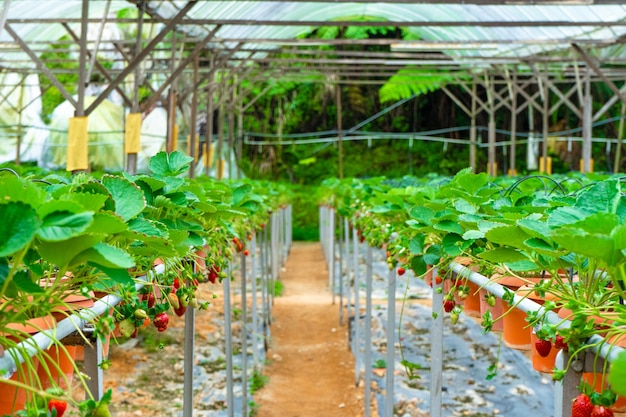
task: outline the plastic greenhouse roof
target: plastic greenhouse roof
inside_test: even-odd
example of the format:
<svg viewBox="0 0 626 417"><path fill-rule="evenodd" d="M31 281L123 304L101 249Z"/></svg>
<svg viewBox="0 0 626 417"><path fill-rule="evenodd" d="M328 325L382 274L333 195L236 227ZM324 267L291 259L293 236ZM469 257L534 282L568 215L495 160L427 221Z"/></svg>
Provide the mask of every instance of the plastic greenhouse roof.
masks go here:
<svg viewBox="0 0 626 417"><path fill-rule="evenodd" d="M337 25L348 26L347 22L367 18L391 22L389 26L403 26L419 40L412 44L404 42L397 47L426 49L431 52L442 52L448 61L477 67L476 58L480 58L486 67L492 62L524 65L538 58L555 57L569 64L576 58L571 46L575 43L593 50L594 57L618 62L624 55L623 41L626 34L626 7L616 0L575 0L555 1L527 0L493 1L489 0L421 1L398 0L388 3L366 1L356 2L332 1L210 1L198 0L176 28L190 38L201 39L216 28L215 37L206 43L208 48L229 50L240 43L241 51L232 57L260 59L285 45L298 46L312 43L298 38L325 22L337 21ZM61 23L65 22L76 33L80 33L82 0L4 0L0 9L0 24L5 11L7 28L0 31L0 68L26 71L37 66L10 33L9 28L36 54L40 54L47 45L68 36L68 31ZM107 23L115 22L118 11L128 8L135 9L140 0L89 0L89 19L88 48L92 51L99 35L99 24L105 16ZM163 20L160 24L174 17L189 1L179 0L153 0L144 2L153 20ZM101 50L107 50L106 44L112 40L134 42L112 25L107 24L102 39ZM407 59L403 65L417 64ZM79 49L70 43L68 48ZM250 51L257 51L251 58Z"/></svg>

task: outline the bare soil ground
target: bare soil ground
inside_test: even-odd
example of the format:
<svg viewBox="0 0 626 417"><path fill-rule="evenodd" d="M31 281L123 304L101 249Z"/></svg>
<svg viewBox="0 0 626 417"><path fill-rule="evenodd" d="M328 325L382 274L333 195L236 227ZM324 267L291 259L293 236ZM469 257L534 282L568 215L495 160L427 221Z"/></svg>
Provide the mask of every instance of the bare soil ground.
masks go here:
<svg viewBox="0 0 626 417"><path fill-rule="evenodd" d="M269 379L268 384L255 394L255 402L259 405L257 417L311 417L315 416L354 417L363 415L364 399L364 388L355 386L354 359L348 348L347 326L339 326L339 308L331 303L331 295L328 289L328 275L319 243L296 243L293 247L281 277L285 290L282 296L276 298L273 310L272 338L268 356L270 363L263 372Z"/></svg>

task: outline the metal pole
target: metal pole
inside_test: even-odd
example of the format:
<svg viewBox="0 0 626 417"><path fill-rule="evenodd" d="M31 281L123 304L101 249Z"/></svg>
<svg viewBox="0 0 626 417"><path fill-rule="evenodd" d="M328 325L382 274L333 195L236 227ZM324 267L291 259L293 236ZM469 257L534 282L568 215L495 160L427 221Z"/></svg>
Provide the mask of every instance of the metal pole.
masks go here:
<svg viewBox="0 0 626 417"><path fill-rule="evenodd" d="M554 390L555 400L554 405L555 409L555 417L568 417L572 415L572 400L576 397L579 392L578 385L579 387L582 375L582 369L572 365L568 370L562 380L555 382ZM567 362L569 359L569 354L561 350L557 355L555 363L555 367L558 369L565 369Z"/></svg>
<svg viewBox="0 0 626 417"><path fill-rule="evenodd" d="M193 377L194 357L195 335L195 316L196 310L193 308L187 308L185 315L184 355L184 380L183 403L183 417L192 417L194 408L193 397Z"/></svg>
<svg viewBox="0 0 626 417"><path fill-rule="evenodd" d="M196 149L196 144L198 143L197 130L197 118L198 96L198 89L193 89L192 96L190 122L189 149L190 157L193 158L190 163L189 177L194 179L196 172L196 166L198 158L198 153ZM195 86L198 82L199 72L199 58L197 53L193 61L193 82Z"/></svg>
<svg viewBox="0 0 626 417"><path fill-rule="evenodd" d="M84 347L84 360L85 374L89 376L86 381L87 389L86 398L90 400L89 394L97 401L101 399L104 393L103 386L103 369L98 365L102 363L103 357L102 343L99 337L96 337L95 344L91 345L87 344Z"/></svg>
<svg viewBox="0 0 626 417"><path fill-rule="evenodd" d="M261 232L259 249L260 253L261 273L261 289L262 307L263 329L264 347L267 351L269 340L269 320L268 297L267 273L266 250L267 252L266 241L267 227L264 227Z"/></svg>
<svg viewBox="0 0 626 417"><path fill-rule="evenodd" d="M444 295L443 292L443 282L437 283L436 277L438 272L435 266L432 271L433 279L432 312L434 317L431 329L431 365L430 372L431 378L430 401L430 417L441 417L442 389L443 355L443 333L444 325L443 302Z"/></svg>
<svg viewBox="0 0 626 417"><path fill-rule="evenodd" d="M366 260L366 303L364 345L364 372L365 394L365 408L364 417L370 417L371 389L371 347L372 307L372 282L373 278L372 257L372 247L367 243Z"/></svg>
<svg viewBox="0 0 626 417"><path fill-rule="evenodd" d="M329 255L328 260L329 281L332 297L332 304L335 305L335 259L335 235L334 231L335 227L335 213L334 208L330 207L328 215L329 223L329 247L328 251Z"/></svg>
<svg viewBox="0 0 626 417"><path fill-rule="evenodd" d="M342 121L342 111L341 90L341 86L338 82L335 86L336 99L337 117L338 144L338 175L340 179L343 179L343 160Z"/></svg>
<svg viewBox="0 0 626 417"><path fill-rule="evenodd" d="M517 94L515 89L511 87L510 95L511 93L511 132L510 157L510 171L511 175L515 175L516 171L516 153L517 119ZM513 83L517 83L517 74L513 74Z"/></svg>
<svg viewBox="0 0 626 417"><path fill-rule="evenodd" d="M230 288L230 284L232 269L231 263L229 261L227 276L223 281L224 301L225 352L226 370L227 413L228 417L234 417L234 401L233 378L232 347L232 318Z"/></svg>
<svg viewBox="0 0 626 417"><path fill-rule="evenodd" d="M251 281L252 303L251 307L252 311L252 328L253 330L252 335L253 357L253 366L254 370L257 370L259 365L258 348L258 327L257 286L257 243L257 235L255 232L252 239L250 251L251 257Z"/></svg>
<svg viewBox="0 0 626 417"><path fill-rule="evenodd" d="M355 295L354 302L354 344L354 348L353 348L355 359L355 386L358 386L360 378L360 322L360 306L359 287L358 258L359 244L357 232L357 228L353 228L353 266Z"/></svg>
<svg viewBox="0 0 626 417"><path fill-rule="evenodd" d="M339 228L339 242L338 240L339 248L339 281L338 285L339 289L339 311L340 315L339 320L339 324L342 325L344 324L343 299L343 287L344 283L343 278L343 271L344 249L345 243L343 242L344 236L344 232L343 230L344 224L341 220L341 216L337 213Z"/></svg>
<svg viewBox="0 0 626 417"><path fill-rule="evenodd" d="M386 335L386 367L385 398L384 417L393 417L394 399L394 382L395 360L395 330L396 326L395 307L396 277L396 268L391 268L388 274L388 293Z"/></svg>
<svg viewBox="0 0 626 417"><path fill-rule="evenodd" d="M345 270L346 270L344 283L345 287L346 301L346 315L348 318L348 324L350 317L351 291L351 266L350 253L351 249L350 240L350 227L349 222L347 217L344 217L345 248Z"/></svg>
<svg viewBox="0 0 626 417"><path fill-rule="evenodd" d="M248 397L248 383L247 360L247 339L248 335L247 326L247 286L246 255L242 252L240 257L241 267L241 320L242 334L241 332L242 372L242 415L247 417Z"/></svg>

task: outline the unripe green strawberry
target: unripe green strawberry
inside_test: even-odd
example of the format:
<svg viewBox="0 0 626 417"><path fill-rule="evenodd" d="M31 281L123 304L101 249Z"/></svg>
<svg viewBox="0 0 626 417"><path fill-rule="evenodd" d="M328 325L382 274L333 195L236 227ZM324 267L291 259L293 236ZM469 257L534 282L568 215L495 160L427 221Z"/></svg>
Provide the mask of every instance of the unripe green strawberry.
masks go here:
<svg viewBox="0 0 626 417"><path fill-rule="evenodd" d="M136 327L134 323L134 319L128 318L123 320L123 321L119 323L119 329L121 333L124 337L130 337L135 330Z"/></svg>
<svg viewBox="0 0 626 417"><path fill-rule="evenodd" d="M488 296L487 294L486 300L487 304L492 307L495 307L496 301L495 297L493 294L489 294Z"/></svg>
<svg viewBox="0 0 626 417"><path fill-rule="evenodd" d="M135 318L139 319L143 319L147 317L148 317L146 311L142 309L136 309L134 312L134 314Z"/></svg>
<svg viewBox="0 0 626 417"><path fill-rule="evenodd" d="M93 412L91 415L93 417L111 417L111 414L108 408L108 404L100 404Z"/></svg>
<svg viewBox="0 0 626 417"><path fill-rule="evenodd" d="M460 314L460 310L458 308L454 308L450 313L450 319L452 324L456 324L458 322Z"/></svg>

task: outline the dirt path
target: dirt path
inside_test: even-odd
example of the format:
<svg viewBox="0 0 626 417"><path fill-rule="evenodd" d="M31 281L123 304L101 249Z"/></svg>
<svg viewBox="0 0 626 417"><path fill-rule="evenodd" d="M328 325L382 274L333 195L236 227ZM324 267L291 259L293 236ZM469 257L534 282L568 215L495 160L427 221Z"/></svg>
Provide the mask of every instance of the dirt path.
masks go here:
<svg viewBox="0 0 626 417"><path fill-rule="evenodd" d="M321 416L344 417L363 416L363 388L355 388L353 355L348 350L347 328L339 325L339 311L337 305L331 305L331 298L328 288L328 278L320 243L294 243L284 271L280 276L285 288L283 296L276 298L273 310L272 338L267 357L270 363L264 370L264 374L269 377L268 383L255 394L255 401L259 406L257 417L316 417Z"/></svg>

